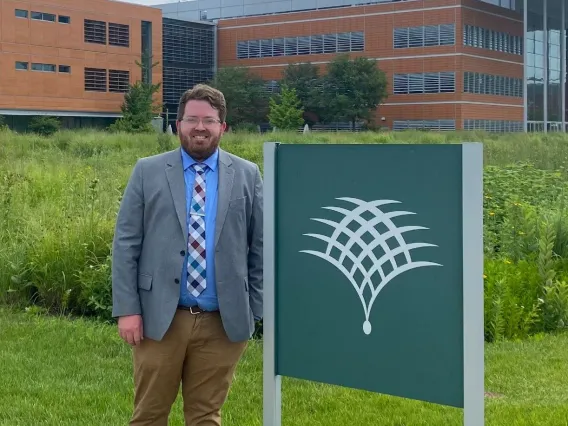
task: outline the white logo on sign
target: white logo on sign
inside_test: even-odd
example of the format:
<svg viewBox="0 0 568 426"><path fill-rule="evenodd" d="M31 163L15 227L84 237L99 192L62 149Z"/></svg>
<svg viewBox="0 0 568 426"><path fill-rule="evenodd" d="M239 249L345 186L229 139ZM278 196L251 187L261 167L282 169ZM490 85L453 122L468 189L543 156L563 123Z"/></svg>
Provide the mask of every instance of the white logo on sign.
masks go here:
<svg viewBox="0 0 568 426"><path fill-rule="evenodd" d="M397 227L391 219L398 216L411 215L416 213L404 211L384 212L377 207L400 202L393 200L377 200L369 202L354 198L345 197L337 199L351 203L356 206L351 210L339 207L330 206L322 207L345 215L339 223L327 219L315 218L310 219L331 226L334 230L331 236L310 233L304 235L325 241L327 245L325 252L321 252L310 250L299 251L322 258L340 270L349 281L356 291L361 301L364 310L365 318L363 325L363 330L366 335L371 333L371 324L369 318L373 304L381 290L398 275L415 268L430 266L443 266L437 263L422 261L413 261L410 254L411 250L423 247L438 247L433 244L419 242L410 244L405 241L402 234L409 231L429 229L421 226L405 226ZM367 303L364 296L364 290L368 286L371 292L370 298ZM380 279L378 285L374 285L372 278L378 272ZM332 256L332 251L335 247L339 252L338 258ZM375 252L378 247L382 250L382 254L378 259ZM346 243L341 243L338 239L347 237ZM404 260L397 265L397 255ZM380 225L385 230L381 233L376 227ZM390 265L390 271L385 274L386 265ZM354 225L358 228L354 232L349 227ZM397 247L390 247L388 242L392 242ZM358 254L353 251L357 248L362 251ZM368 267L364 267L364 263L368 263ZM363 236L369 241L364 242ZM356 280L356 274L361 278Z"/></svg>

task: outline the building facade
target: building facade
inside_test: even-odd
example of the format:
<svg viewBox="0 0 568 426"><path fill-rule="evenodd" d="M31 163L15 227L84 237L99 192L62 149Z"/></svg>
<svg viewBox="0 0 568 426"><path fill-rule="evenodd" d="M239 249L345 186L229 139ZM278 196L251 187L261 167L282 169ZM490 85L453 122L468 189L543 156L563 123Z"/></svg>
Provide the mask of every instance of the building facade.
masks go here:
<svg viewBox="0 0 568 426"><path fill-rule="evenodd" d="M141 70L136 64L144 54L162 59L162 15L159 9L105 0L0 0L0 113L12 128L25 129L30 116L51 115L61 117L64 126L72 127L79 126L106 125L120 116L123 99L129 84L141 78ZM151 79L155 81L162 81L162 71L160 66L153 69ZM161 93L156 100L161 103Z"/></svg>
<svg viewBox="0 0 568 426"><path fill-rule="evenodd" d="M163 87L164 119L175 130L176 126L175 121L180 97L188 89L199 83L210 81L215 75L217 54L216 47L216 25L207 21L199 22L168 18L163 18Z"/></svg>
<svg viewBox="0 0 568 426"><path fill-rule="evenodd" d="M165 16L183 19L212 20L218 24L219 66L243 66L255 71L269 82L280 80L283 68L290 63L311 62L323 68L336 53L348 52L353 56L364 56L374 59L388 77L389 95L377 113L377 122L394 129L414 127L436 129L483 129L491 131L557 131L566 129L566 40L567 0L230 0L195 0L159 5Z"/></svg>
<svg viewBox="0 0 568 426"><path fill-rule="evenodd" d="M12 127L23 128L31 115L57 115L69 126L106 125L121 115L120 107L129 84L141 79L163 84L156 101L164 104L163 118L174 127L179 96L195 84L211 80L219 67L240 66L249 68L264 78L269 88L276 87L286 66L292 63L311 62L323 70L337 53L371 58L387 76L388 96L376 111L375 124L393 129L423 128L436 130L481 129L492 131L566 131L566 24L568 20L568 0L193 0L148 7L111 0L0 0L0 113ZM136 63L144 53L147 63L159 62L149 75L142 75Z"/></svg>
<svg viewBox="0 0 568 426"><path fill-rule="evenodd" d="M568 25L568 0L524 0L519 10L523 17L525 46L524 55L524 74L525 92L524 101L524 115L525 131L568 131L566 123L568 119L566 111L566 68L567 62L566 29Z"/></svg>
<svg viewBox="0 0 568 426"><path fill-rule="evenodd" d="M523 16L514 10L474 0L426 0L422 1L388 2L297 12L283 12L271 15L227 18L219 20L219 66L244 66L252 69L268 80L279 80L287 63L310 62L324 68L336 53L348 52L353 56L363 56L375 60L388 79L388 97L378 109L375 123L393 129L424 128L433 130L482 129L497 131L519 131L523 129Z"/></svg>

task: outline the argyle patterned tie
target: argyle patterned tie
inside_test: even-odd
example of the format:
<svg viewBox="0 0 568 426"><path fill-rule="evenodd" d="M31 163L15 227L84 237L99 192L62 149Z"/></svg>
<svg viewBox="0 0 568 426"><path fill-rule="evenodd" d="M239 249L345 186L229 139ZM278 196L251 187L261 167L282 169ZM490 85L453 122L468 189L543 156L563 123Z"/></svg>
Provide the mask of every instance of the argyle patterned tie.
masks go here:
<svg viewBox="0 0 568 426"><path fill-rule="evenodd" d="M194 164L193 167L196 173L195 180L190 208L190 214L188 240L188 263L187 268L188 272L187 287L190 293L196 298L206 287L206 250L205 227L205 197L206 189L204 175L206 165Z"/></svg>

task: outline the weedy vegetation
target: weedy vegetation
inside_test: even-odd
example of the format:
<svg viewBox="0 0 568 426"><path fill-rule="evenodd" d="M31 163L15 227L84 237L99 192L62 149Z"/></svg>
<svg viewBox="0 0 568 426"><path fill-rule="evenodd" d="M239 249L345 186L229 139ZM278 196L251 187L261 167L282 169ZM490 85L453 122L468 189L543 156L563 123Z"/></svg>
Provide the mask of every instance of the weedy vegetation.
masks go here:
<svg viewBox="0 0 568 426"><path fill-rule="evenodd" d="M128 350L116 338L111 316L110 252L116 214L131 169L138 158L174 149L179 143L169 135L113 133L91 131L59 131L48 136L17 134L4 128L0 130L0 304L10 307L0 315L0 360L0 424L74 424L80 418L82 424L126 424L130 406L130 369ZM484 239L485 333L488 365L487 386L498 396L489 401L488 425L566 424L568 409L561 384L568 373L566 330L568 317L568 137L561 134L497 134L459 132L437 133L429 132L297 133L293 132L260 134L240 132L226 134L222 148L262 165L262 145L265 140L287 143L433 143L484 142ZM290 380L290 388L284 395L284 412L289 424L375 424L378 415L384 425L460 424L456 412L322 385L308 385ZM254 341L242 363L223 420L230 425L260 425L261 387L261 341ZM37 380L45 386L34 390L34 400L45 415L30 417L36 406L23 396ZM88 393L96 389L81 387L82 382L99 383L95 398ZM350 403L372 407L365 413L350 408ZM7 395L19 395L19 403L6 402ZM69 404L57 398L67 396L77 404ZM51 315L76 318L71 323Z"/></svg>

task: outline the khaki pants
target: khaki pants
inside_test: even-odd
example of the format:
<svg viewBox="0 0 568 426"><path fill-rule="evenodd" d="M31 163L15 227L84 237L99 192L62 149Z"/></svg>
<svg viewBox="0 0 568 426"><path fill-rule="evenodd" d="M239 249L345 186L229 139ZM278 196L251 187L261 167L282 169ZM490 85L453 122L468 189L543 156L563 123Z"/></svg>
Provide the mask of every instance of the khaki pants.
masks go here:
<svg viewBox="0 0 568 426"><path fill-rule="evenodd" d="M181 383L186 426L221 426L220 412L228 394L232 381L235 368L247 345L247 341L235 343L229 341L223 328L219 312L193 314L188 311L178 309L170 327L161 342L145 338L141 344L133 348L134 376L135 388L134 411L130 426L167 426L169 413L177 395Z"/></svg>

